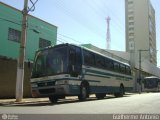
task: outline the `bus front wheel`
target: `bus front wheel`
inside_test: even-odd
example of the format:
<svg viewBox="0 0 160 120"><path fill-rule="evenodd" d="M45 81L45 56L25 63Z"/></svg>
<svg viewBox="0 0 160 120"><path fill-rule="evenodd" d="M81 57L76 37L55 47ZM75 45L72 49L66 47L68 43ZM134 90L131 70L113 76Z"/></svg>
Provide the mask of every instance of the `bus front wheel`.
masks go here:
<svg viewBox="0 0 160 120"><path fill-rule="evenodd" d="M86 99L88 95L87 88L83 83L80 87L80 95L78 97L79 100L82 101L86 100Z"/></svg>
<svg viewBox="0 0 160 120"><path fill-rule="evenodd" d="M58 97L56 96L49 96L49 98L50 102L55 103L57 103L58 99Z"/></svg>

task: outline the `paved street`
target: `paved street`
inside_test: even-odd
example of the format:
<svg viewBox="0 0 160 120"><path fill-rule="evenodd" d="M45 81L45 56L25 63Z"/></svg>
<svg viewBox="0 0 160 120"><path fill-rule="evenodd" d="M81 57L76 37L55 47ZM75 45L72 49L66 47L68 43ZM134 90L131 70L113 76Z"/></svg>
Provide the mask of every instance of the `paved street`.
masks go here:
<svg viewBox="0 0 160 120"><path fill-rule="evenodd" d="M106 98L102 100L97 100L97 99L93 97L88 100L84 102L80 102L75 98L71 98L66 100L62 100L57 103L58 104L53 104L48 101L48 99L43 100L45 101L22 103L24 104L17 104L13 103L7 104L1 104L0 109L0 113L19 114L67 114L98 114L121 113L130 113L134 114L141 113L149 114L158 113L160 114L160 93L145 93L141 94L129 94L122 98L116 98L112 96L106 96Z"/></svg>

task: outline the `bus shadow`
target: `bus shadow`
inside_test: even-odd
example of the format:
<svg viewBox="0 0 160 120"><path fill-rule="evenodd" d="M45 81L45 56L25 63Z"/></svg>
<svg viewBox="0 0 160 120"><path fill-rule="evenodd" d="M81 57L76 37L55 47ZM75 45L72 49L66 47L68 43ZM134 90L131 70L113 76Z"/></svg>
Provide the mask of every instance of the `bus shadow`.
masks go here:
<svg viewBox="0 0 160 120"><path fill-rule="evenodd" d="M79 101L78 98L74 97L76 98L71 97L73 98L64 99L60 99L57 103L52 103L48 100L44 101L31 102L27 103L23 102L25 103L11 103L9 104L5 103L7 104L3 103L0 103L0 106L9 107L19 106L20 107L36 107L40 106L38 107L45 106L54 106L66 104L77 103L87 102L94 101L98 101L102 100L101 101L105 100L114 99L128 97L130 97L130 95L125 95L122 97L117 97L110 95L106 95L106 97L102 99L98 99L95 97L90 97L84 101Z"/></svg>

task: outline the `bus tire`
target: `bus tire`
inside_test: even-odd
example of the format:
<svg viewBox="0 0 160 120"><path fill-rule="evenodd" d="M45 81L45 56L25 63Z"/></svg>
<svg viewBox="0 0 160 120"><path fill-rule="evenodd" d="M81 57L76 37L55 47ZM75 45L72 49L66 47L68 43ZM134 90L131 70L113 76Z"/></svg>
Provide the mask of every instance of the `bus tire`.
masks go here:
<svg viewBox="0 0 160 120"><path fill-rule="evenodd" d="M84 84L81 84L80 89L80 96L79 94L78 98L80 101L85 101L88 95L87 88L88 87Z"/></svg>
<svg viewBox="0 0 160 120"><path fill-rule="evenodd" d="M119 97L124 97L122 96L126 93L125 92L123 85L122 86L121 84L120 89Z"/></svg>
<svg viewBox="0 0 160 120"><path fill-rule="evenodd" d="M51 103L57 103L58 99L58 97L53 95L48 97L50 98L49 99Z"/></svg>
<svg viewBox="0 0 160 120"><path fill-rule="evenodd" d="M125 92L123 85L121 85L119 89L119 92L118 93L114 93L114 96L117 97L124 97L122 96L126 93Z"/></svg>
<svg viewBox="0 0 160 120"><path fill-rule="evenodd" d="M105 99L103 98L107 95L104 93L97 93L96 96L97 99Z"/></svg>

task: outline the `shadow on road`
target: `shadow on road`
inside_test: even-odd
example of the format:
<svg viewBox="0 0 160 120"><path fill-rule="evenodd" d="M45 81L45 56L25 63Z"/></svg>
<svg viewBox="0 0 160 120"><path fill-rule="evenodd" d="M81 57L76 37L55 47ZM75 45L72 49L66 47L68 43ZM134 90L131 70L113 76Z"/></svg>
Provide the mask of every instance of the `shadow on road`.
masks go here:
<svg viewBox="0 0 160 120"><path fill-rule="evenodd" d="M16 103L12 102L8 103L0 103L0 106L9 107L21 106L23 107L27 106L25 107L31 107L40 106L38 107L45 106L53 106L67 104L75 103L79 103L93 101L105 100L112 99L120 99L124 97L130 97L130 94L127 94L122 97L117 98L113 96L109 95L108 96L106 95L107 96L103 99L98 99L95 97L91 97L84 101L79 101L78 98L74 97L76 98L71 97L70 99L69 97L66 99L61 99L56 103L52 103L48 100L44 101L37 101L31 102L33 101L28 102Z"/></svg>

